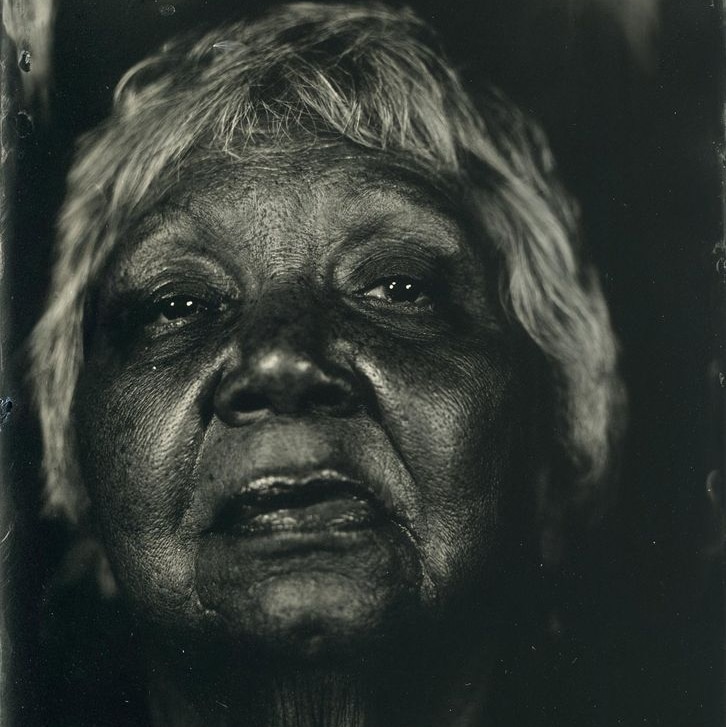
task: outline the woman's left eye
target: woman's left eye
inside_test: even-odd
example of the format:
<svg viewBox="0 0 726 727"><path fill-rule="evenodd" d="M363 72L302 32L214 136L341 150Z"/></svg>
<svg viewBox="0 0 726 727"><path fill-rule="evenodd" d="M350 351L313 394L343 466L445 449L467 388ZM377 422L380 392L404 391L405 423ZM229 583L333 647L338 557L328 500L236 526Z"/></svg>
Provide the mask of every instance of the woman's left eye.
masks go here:
<svg viewBox="0 0 726 727"><path fill-rule="evenodd" d="M394 276L378 281L376 285L364 291L362 296L384 301L391 304L407 305L423 308L431 308L433 301L429 290L424 282L405 276Z"/></svg>

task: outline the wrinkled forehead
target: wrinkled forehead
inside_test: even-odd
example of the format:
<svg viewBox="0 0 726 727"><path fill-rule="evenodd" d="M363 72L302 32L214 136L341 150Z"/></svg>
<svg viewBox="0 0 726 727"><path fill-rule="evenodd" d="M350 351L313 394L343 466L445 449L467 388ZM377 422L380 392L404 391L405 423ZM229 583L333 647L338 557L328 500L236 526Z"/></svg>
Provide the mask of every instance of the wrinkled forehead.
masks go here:
<svg viewBox="0 0 726 727"><path fill-rule="evenodd" d="M240 155L207 147L193 150L175 171L174 183L168 186L168 195L173 195L178 199L187 198L227 180L252 190L298 183L305 186L315 182L324 188L326 183L337 184L344 178L362 189L375 189L406 194L420 204L438 208L442 213L455 214L464 213L466 207L472 203L469 183L460 174L433 164L414 155L398 151L364 148L346 140L308 139L293 142L273 139L245 146Z"/></svg>
<svg viewBox="0 0 726 727"><path fill-rule="evenodd" d="M360 147L347 141L322 140L291 144L273 141L246 146L243 155L232 154L211 148L200 148L193 151L175 171L154 204L146 206L129 227L132 232L142 231L162 216L174 215L177 210L193 211L196 216L212 215L215 209L237 205L243 200L246 204L289 206L292 214L303 198L324 197L343 208L366 207L384 214L387 208L407 207L424 215L436 216L475 235L481 223L479 212L471 187L459 176L408 154Z"/></svg>

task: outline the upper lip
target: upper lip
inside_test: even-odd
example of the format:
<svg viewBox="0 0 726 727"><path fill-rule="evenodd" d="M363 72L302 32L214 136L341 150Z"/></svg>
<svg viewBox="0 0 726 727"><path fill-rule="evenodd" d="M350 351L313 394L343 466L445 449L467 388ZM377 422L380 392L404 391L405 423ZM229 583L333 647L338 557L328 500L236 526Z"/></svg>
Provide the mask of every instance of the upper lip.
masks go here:
<svg viewBox="0 0 726 727"><path fill-rule="evenodd" d="M301 473L267 474L253 478L240 485L237 492L231 494L220 503L214 514L210 531L215 532L227 532L234 528L240 521L252 518L259 514L281 510L302 508L328 500L340 498L349 498L364 502L374 509L390 518L392 514L372 488L334 469L322 469Z"/></svg>

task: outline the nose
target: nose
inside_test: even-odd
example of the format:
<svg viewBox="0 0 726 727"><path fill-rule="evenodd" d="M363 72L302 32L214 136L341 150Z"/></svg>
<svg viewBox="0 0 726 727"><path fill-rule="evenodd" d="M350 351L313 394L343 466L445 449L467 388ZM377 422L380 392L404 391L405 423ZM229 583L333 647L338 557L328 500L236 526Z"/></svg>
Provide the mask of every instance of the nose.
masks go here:
<svg viewBox="0 0 726 727"><path fill-rule="evenodd" d="M239 426L256 419L265 413L286 414L295 414L316 412L339 416L351 413L357 405L353 376L343 368L331 363L321 364L308 354L283 345L269 348L250 357L248 361L224 376L216 389L214 398L215 412L220 419L230 426Z"/></svg>

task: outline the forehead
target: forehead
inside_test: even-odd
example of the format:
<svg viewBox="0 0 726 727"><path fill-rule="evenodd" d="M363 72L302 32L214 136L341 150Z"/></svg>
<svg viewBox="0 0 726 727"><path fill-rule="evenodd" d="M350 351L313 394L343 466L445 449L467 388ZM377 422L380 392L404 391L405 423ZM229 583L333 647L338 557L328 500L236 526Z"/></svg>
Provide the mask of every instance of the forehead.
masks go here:
<svg viewBox="0 0 726 727"><path fill-rule="evenodd" d="M435 170L411 156L376 150L365 150L348 143L311 142L306 144L290 146L269 144L247 147L241 159L219 154L196 153L180 168L172 195L176 204L192 203L196 197L206 197L211 189L231 202L264 189L270 195L283 188L289 193L315 193L320 195L341 197L341 203L361 197L390 197L392 203L404 201L454 217L465 212L462 186L453 174Z"/></svg>
<svg viewBox="0 0 726 727"><path fill-rule="evenodd" d="M125 253L141 254L149 242L171 230L190 229L201 246L206 235L241 236L299 230L323 237L334 232L351 237L363 236L387 225L404 235L426 229L444 252L457 252L472 228L475 216L466 191L454 176L436 172L410 158L336 143L289 149L272 146L251 147L241 159L219 154L193 154L179 170L163 199L136 224L123 247ZM303 243L303 234L297 238L285 235L286 243Z"/></svg>

